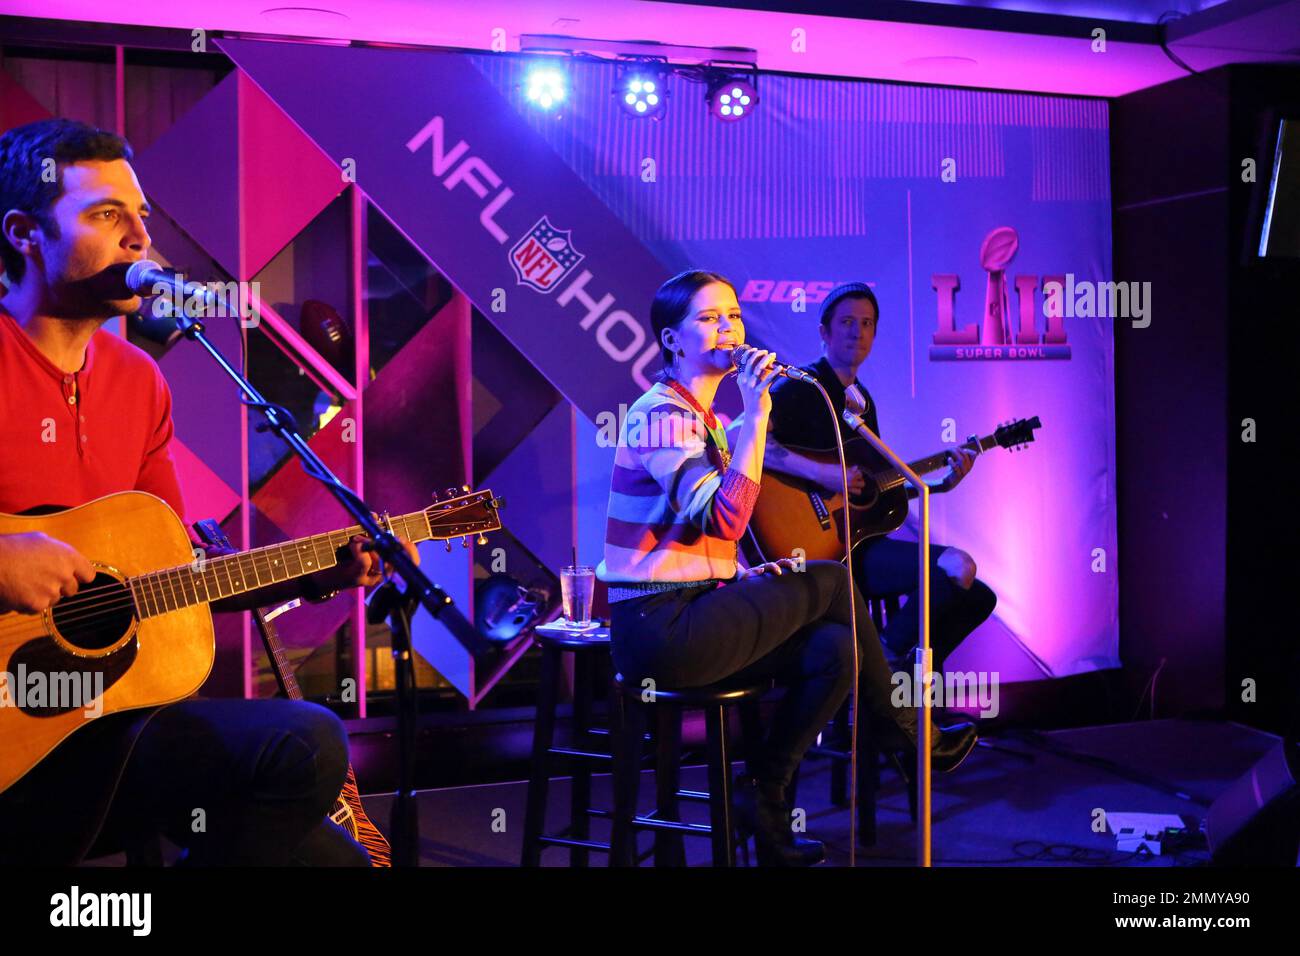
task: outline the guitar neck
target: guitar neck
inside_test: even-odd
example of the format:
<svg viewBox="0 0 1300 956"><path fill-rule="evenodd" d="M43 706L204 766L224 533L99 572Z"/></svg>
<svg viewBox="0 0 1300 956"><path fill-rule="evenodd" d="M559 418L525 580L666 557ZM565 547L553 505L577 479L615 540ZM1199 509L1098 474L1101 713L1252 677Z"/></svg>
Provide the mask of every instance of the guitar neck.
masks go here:
<svg viewBox="0 0 1300 956"><path fill-rule="evenodd" d="M290 700L303 700L304 696L297 681L295 673L289 661L283 645L273 631L269 631L270 623L264 620L259 623L273 671L286 698Z"/></svg>
<svg viewBox="0 0 1300 956"><path fill-rule="evenodd" d="M948 453L946 450L909 463L909 468L919 475L931 473L948 465ZM989 435L982 438L966 442L959 446L977 453L981 453L995 446L997 442L995 435Z"/></svg>
<svg viewBox="0 0 1300 956"><path fill-rule="evenodd" d="M193 564L140 575L128 579L141 619L195 605L213 602L273 584L312 574L337 564L336 550L347 545L353 536L364 533L362 527L354 526L340 530L297 539L235 554L197 560ZM401 538L416 544L433 538L427 513L422 511L390 519L392 531Z"/></svg>
<svg viewBox="0 0 1300 956"><path fill-rule="evenodd" d="M917 475L922 476L948 466L948 453L946 450L909 463L908 467ZM897 470L891 469L874 476L881 491L887 491L907 483L907 478ZM980 453L998 445L996 435L989 435L984 437L963 443L959 447Z"/></svg>

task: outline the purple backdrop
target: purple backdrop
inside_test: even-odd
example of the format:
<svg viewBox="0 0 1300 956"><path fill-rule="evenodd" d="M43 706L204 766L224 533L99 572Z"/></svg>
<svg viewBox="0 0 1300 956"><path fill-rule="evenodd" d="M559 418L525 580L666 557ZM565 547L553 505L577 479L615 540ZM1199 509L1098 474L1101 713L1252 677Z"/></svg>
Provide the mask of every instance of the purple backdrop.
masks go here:
<svg viewBox="0 0 1300 956"><path fill-rule="evenodd" d="M1118 664L1112 331L1109 319L1066 318L1048 328L1041 288L1046 277L1110 278L1110 239L1106 104L1094 100L762 76L760 107L748 121L724 125L706 116L700 86L673 77L669 110L660 123L622 116L611 97L615 69L606 63L571 63L568 105L560 117L531 111L520 90L526 62L519 58L223 41L222 48L346 171L352 161L359 186L585 415L579 450L579 525L583 551L594 558L603 524L610 452L598 446L589 420L635 398L655 365L647 318L652 291L671 271L699 264L731 275L741 293L750 337L801 363L817 356L816 305L832 283L851 278L874 283L883 310L877 345L863 375L880 405L883 435L903 454L915 458L1013 417L1041 416L1038 442L1024 454L988 453L956 494L935 500L935 539L969 550L1000 599L996 617L952 664L1014 677L1061 676ZM994 357L961 360L940 329L995 345L984 320L987 277L980 245L999 226L1015 230L1019 249L1005 269L1011 344Z"/></svg>

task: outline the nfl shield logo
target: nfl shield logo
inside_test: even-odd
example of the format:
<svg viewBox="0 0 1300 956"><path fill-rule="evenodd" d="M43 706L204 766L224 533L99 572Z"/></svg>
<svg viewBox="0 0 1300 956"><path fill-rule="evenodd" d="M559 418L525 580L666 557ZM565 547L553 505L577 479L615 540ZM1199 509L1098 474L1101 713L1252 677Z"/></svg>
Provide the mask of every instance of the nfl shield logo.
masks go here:
<svg viewBox="0 0 1300 956"><path fill-rule="evenodd" d="M562 231L552 225L544 216L510 251L510 262L519 283L528 285L543 293L550 293L559 283L585 257L574 248L571 239L571 231Z"/></svg>

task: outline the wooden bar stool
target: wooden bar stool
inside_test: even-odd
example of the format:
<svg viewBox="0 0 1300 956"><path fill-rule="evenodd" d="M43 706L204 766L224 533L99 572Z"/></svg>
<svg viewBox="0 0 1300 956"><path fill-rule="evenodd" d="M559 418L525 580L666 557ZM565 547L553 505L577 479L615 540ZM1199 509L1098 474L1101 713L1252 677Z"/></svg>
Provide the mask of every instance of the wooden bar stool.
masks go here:
<svg viewBox="0 0 1300 956"><path fill-rule="evenodd" d="M625 682L621 674L615 676L610 698L611 732L614 737L614 805L610 866L632 866L637 862L636 833L641 830L655 831L655 865L685 865L683 836L707 837L711 840L713 866L734 867L736 846L732 809L732 742L728 724L728 708L740 707L743 741L751 765L758 742L759 701L772 684L769 680L743 684L719 684L689 689L647 688ZM708 792L680 790L679 781L682 713L689 708L704 712L707 747ZM653 717L657 798L655 811L646 815L637 815L642 745L648 716ZM709 803L710 823L706 825L682 823L678 815L679 799Z"/></svg>
<svg viewBox="0 0 1300 956"><path fill-rule="evenodd" d="M610 652L609 628L601 627L582 632L544 626L534 630L534 640L542 649L542 663L532 750L531 774L528 788L521 865L538 867L542 850L549 846L569 847L571 866L586 867L592 850L608 852L610 845L590 840L590 818L610 816L608 810L591 808L591 777L593 769L608 770L613 760L610 752L589 748L606 733L592 726L592 710L597 668ZM557 760L573 765L569 825L561 834L544 834L550 774ZM572 654L574 663L573 713L570 747L554 747L556 718L563 654Z"/></svg>

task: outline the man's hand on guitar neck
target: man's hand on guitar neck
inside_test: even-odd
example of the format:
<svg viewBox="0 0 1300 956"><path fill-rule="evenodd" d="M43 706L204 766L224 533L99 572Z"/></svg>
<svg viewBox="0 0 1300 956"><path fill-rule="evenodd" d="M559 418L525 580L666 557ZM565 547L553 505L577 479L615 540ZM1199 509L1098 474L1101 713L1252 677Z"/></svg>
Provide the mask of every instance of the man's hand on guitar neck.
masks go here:
<svg viewBox="0 0 1300 956"><path fill-rule="evenodd" d="M341 563L332 568L312 576L316 584L323 590L340 590L353 587L368 587L379 584L383 579L385 570L380 557L374 550L365 550L368 539L361 535L354 535L349 542L350 561ZM419 553L414 544L399 537L399 541L416 566L420 563Z"/></svg>
<svg viewBox="0 0 1300 956"><path fill-rule="evenodd" d="M355 587L369 587L379 584L384 577L382 563L377 553L365 549L368 539L361 535L353 535L348 545L349 559L309 576L314 594L325 594ZM226 598L213 604L212 609L217 612L234 612L275 605L304 596L302 579L295 579ZM398 538L415 565L420 563L419 553L412 542ZM221 549L208 548L209 557L233 552Z"/></svg>
<svg viewBox="0 0 1300 956"><path fill-rule="evenodd" d="M72 547L41 532L31 532L22 534L0 535L0 613L12 611L32 614L46 611L62 598L75 594L81 585L93 581L96 573L87 559Z"/></svg>
<svg viewBox="0 0 1300 956"><path fill-rule="evenodd" d="M962 446L957 446L948 450L950 469L940 485L936 486L934 490L940 493L952 491L970 471L977 457L975 452Z"/></svg>

